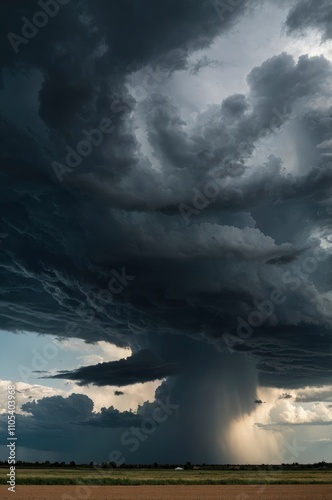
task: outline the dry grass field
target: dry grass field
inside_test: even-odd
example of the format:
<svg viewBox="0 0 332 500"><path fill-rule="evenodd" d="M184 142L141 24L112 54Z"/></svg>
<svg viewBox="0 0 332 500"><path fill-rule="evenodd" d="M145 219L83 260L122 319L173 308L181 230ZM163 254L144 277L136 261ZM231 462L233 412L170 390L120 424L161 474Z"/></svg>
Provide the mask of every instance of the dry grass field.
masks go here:
<svg viewBox="0 0 332 500"><path fill-rule="evenodd" d="M59 486L18 486L14 495L7 491L6 486L0 486L0 500L7 500L15 498L15 500L332 500L332 485L217 485L172 485L124 486L80 486Z"/></svg>
<svg viewBox="0 0 332 500"><path fill-rule="evenodd" d="M29 469L16 467L16 485L80 485L85 484L121 486L156 485L205 485L284 484L319 484L332 483L332 470L282 470L270 471L262 470L258 471L246 470L193 470L175 471L171 469L112 469L56 468ZM2 468L0 474L0 484L6 484L8 469Z"/></svg>

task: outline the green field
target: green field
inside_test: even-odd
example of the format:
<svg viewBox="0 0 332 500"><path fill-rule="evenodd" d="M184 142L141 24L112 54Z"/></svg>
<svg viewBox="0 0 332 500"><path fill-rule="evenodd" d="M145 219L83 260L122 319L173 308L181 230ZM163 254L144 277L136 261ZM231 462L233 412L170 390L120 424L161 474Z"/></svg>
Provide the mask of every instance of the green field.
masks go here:
<svg viewBox="0 0 332 500"><path fill-rule="evenodd" d="M37 485L73 485L77 484L110 485L164 485L185 484L200 485L227 484L231 485L252 484L332 484L332 472L328 470L290 470L268 471L232 470L228 471L218 470L189 470L177 471L170 469L108 469L78 468L74 469L64 468L44 468L38 469L16 468L16 484ZM6 484L8 469L1 469L0 484Z"/></svg>

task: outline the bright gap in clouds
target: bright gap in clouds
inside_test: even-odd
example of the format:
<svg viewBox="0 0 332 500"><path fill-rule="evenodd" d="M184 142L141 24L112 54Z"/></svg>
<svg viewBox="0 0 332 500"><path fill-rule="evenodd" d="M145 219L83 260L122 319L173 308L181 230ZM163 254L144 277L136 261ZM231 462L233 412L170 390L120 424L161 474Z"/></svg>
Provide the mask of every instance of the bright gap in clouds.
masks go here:
<svg viewBox="0 0 332 500"><path fill-rule="evenodd" d="M192 123L197 113L204 111L208 105L221 103L226 97L238 93L248 93L246 78L253 68L259 66L268 59L283 52L287 52L297 60L300 56L306 54L310 57L322 55L332 62L332 41L321 43L319 34L313 31L307 36L300 39L286 35L281 28L286 17L287 11L267 1L256 15L243 17L228 34L224 34L216 39L207 50L197 51L189 58L188 66L185 70L177 71L168 79L163 80L156 89L171 95L175 102L181 105L182 116L188 124ZM191 71L199 61L204 57L211 61L211 65L207 64L195 74ZM141 70L132 81L142 81L145 70ZM144 93L140 95L134 92L135 97L140 101L144 99Z"/></svg>
<svg viewBox="0 0 332 500"><path fill-rule="evenodd" d="M173 73L170 77L162 77L156 73L156 77L147 77L154 74L154 68L145 68L131 75L126 86L139 105L134 112L134 121L137 127L135 133L143 153L150 161L153 169L161 171L162 167L149 142L146 129L144 112L140 111L140 105L153 91L160 92L172 97L176 106L181 107L181 116L185 123L185 127L191 128L198 114L205 112L209 105L220 104L225 98L237 93L248 94L247 75L255 68L268 59L283 52L292 55L296 62L301 55L312 57L321 55L332 62L332 41L321 42L321 35L313 30L307 32L305 37L300 38L287 35L282 28L289 8L281 8L269 1L260 7L259 13L253 12L251 16L243 16L229 33L218 37L208 49L197 51L189 58L187 68ZM286 172L295 175L304 175L319 160L319 152L314 155L310 137L302 123L291 121L268 137L258 141L250 165L264 165L270 154L281 158ZM206 63L196 74L193 70L198 62L205 58ZM144 77L151 85L151 92L144 88ZM320 104L326 106L326 102Z"/></svg>
<svg viewBox="0 0 332 500"><path fill-rule="evenodd" d="M120 388L124 395L116 396L114 391L119 390L118 386L110 386L98 387L93 385L81 386L72 381L43 378L46 374L54 374L60 370L71 370L79 367L128 358L132 353L131 349L118 347L105 341L101 341L91 344L76 338L63 339L49 335L45 336L32 333L21 333L13 335L12 333L1 331L0 338L2 346L7 348L0 351L0 393L1 407L5 407L8 383L16 382L18 393L18 405L20 406L28 401L45 397L60 395L67 398L71 393L85 394L94 401L94 411L99 411L103 407L113 406L120 411L125 411L131 409L136 410L139 405L148 400L153 401L156 388L161 384L160 380L144 383L140 383ZM12 363L6 352L15 352L15 363ZM23 382L22 374L26 375ZM37 373L38 369L42 373Z"/></svg>
<svg viewBox="0 0 332 500"><path fill-rule="evenodd" d="M325 227L318 229L311 234L311 238L318 239L320 245L324 250L331 249L332 245L332 228L330 225Z"/></svg>
<svg viewBox="0 0 332 500"><path fill-rule="evenodd" d="M328 60L332 61L332 41L328 40L321 42L321 33L314 30L309 30L311 31L306 31L305 37L297 38L287 37L288 42L287 47L287 51L295 57L297 58L302 55L307 54L311 57L323 55Z"/></svg>
<svg viewBox="0 0 332 500"><path fill-rule="evenodd" d="M332 459L331 437L332 417L332 387L328 385L319 387L306 387L292 390L263 387L258 388L259 398L253 412L231 422L227 434L227 439L232 450L234 462L241 461L251 463L291 463L296 462L305 463L309 460L313 462L321 461L318 443L326 443L327 459Z"/></svg>
<svg viewBox="0 0 332 500"><path fill-rule="evenodd" d="M70 370L82 366L89 365L91 361L97 362L113 361L129 357L132 354L129 348L121 348L103 341L97 342L94 344L84 342L84 340L76 338L62 338L49 335L41 335L36 333L24 332L13 334L9 332L0 331L0 338L3 348L0 354L0 378L4 379L10 377L12 381L20 381L25 378L27 382L37 382L41 385L45 385L45 379L39 378L46 373L54 373L58 370ZM59 387L64 382L54 379L46 381L48 386ZM6 353L15 353L15 363L13 364Z"/></svg>

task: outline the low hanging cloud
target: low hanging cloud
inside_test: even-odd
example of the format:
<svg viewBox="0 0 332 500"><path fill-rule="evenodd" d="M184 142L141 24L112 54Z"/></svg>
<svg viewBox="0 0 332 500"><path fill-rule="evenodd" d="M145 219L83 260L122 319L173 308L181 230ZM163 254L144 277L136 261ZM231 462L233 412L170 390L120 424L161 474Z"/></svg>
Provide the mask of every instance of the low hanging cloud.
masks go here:
<svg viewBox="0 0 332 500"><path fill-rule="evenodd" d="M108 362L90 366L85 366L69 372L67 371L60 372L52 377L78 381L79 385L84 385L93 384L99 386L110 385L123 386L152 381L181 373L179 366L174 363L165 363L152 352L146 349L139 351L128 358L117 361ZM119 396L124 393L120 391L117 391Z"/></svg>

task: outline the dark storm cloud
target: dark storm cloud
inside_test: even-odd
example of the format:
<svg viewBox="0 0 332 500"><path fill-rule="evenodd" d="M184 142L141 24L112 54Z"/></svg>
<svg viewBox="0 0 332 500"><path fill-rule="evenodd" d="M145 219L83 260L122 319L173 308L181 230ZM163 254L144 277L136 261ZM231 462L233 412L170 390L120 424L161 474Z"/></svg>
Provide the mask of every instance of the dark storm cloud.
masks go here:
<svg viewBox="0 0 332 500"><path fill-rule="evenodd" d="M291 326L289 325L259 328L243 343L251 348L251 352L260 360L258 364L260 384L267 386L296 388L313 385L324 385L330 381L328 374L331 361L331 338L329 329L325 329L318 325L312 326L304 323ZM316 339L319 333L319 341ZM234 346L235 351L238 347Z"/></svg>
<svg viewBox="0 0 332 500"><path fill-rule="evenodd" d="M2 274L0 319L2 328L13 332L28 331L83 339L91 344L102 339L133 349L131 358L62 373L56 376L99 385L124 385L172 376L168 386L172 401L180 405L178 424L146 445L145 453L179 446L184 460L220 460L216 435L223 437L230 421L252 411L258 382L254 366L258 367L260 384L288 388L327 383L331 378L331 303L328 293L331 288L330 258L314 260L323 232L326 247L329 243L331 169L329 165L331 110L326 104L330 96L331 64L322 57L301 56L298 61L284 53L269 59L248 74L248 93L231 95L201 112L188 124L184 119L180 103L157 88L137 103L130 83L134 74L146 71L168 79L178 68L190 73L189 56L212 43L242 15L248 2L244 2L221 22L211 2L188 0L70 2L16 55L9 43L2 56L5 96L9 95L13 73L21 84L23 101L29 103L25 117L35 112L35 124L27 127L12 117L1 120L1 233L9 235L0 245ZM272 140L292 120L299 120L318 159L309 169L290 174L291 167L267 151L265 163L257 166L251 157L263 140ZM124 426L138 418L131 414L122 415L111 407L93 416L90 402L85 400L81 414L64 409L71 421L106 427L108 422ZM246 322L275 289L286 296L258 326L238 336L239 318ZM20 32L21 16L33 17L34 5L18 2L3 3L5 29ZM87 156L78 160L79 143L91 132L100 139L100 124L104 118L112 120L112 129ZM25 80L30 70L39 74L38 101L31 104ZM68 150L73 164L73 153L80 164L57 178L51 163L68 163ZM28 407L39 422L49 411L53 400ZM218 177L218 196L206 204L207 183ZM181 203L196 208L187 225L178 208ZM153 155L147 156L136 131L139 122ZM151 405L143 404L139 416L151 414Z"/></svg>
<svg viewBox="0 0 332 500"><path fill-rule="evenodd" d="M100 427L113 428L119 428L135 426L139 426L142 422L142 418L138 415L130 411L121 412L113 407L109 408L101 408L100 412L92 415L87 419L83 422L81 422L81 425L86 425Z"/></svg>
<svg viewBox="0 0 332 500"><path fill-rule="evenodd" d="M119 3L115 0L98 0L92 3L85 1L71 2L61 7L56 16L49 20L46 29L40 29L28 44L20 44L16 55L8 38L2 58L2 66L19 68L21 60L27 65L52 70L61 64L63 69L70 72L74 69L86 69L84 62L78 57L82 49L88 61L98 52L94 69L97 73L105 75L111 68L113 73L121 73L135 70L144 65L159 61L174 68L184 67L188 55L195 50L207 47L215 37L229 29L245 10L249 2L244 0L238 8L231 10L222 23L211 1L175 0L162 0L157 4L151 0L144 0L138 4L133 0ZM36 11L40 10L38 3L16 0L2 3L2 16L3 38L10 32L20 35L24 24L21 19L23 15L31 21ZM79 38L80 44L74 42Z"/></svg>
<svg viewBox="0 0 332 500"><path fill-rule="evenodd" d="M200 189L209 180L208 173L213 174L213 169L218 166L222 179L227 177L227 169L223 171L223 161L240 162L238 171L232 170L234 181L227 189L223 187L213 206L221 206L227 209L246 209L258 203L279 201L295 197L307 197L310 190L314 193L319 190L312 188L313 177L317 177L317 172L310 173L305 180L287 178L282 175L282 166L277 159L267 162L262 169L258 178L244 178L243 161L250 156L260 135L270 135L286 122L295 102L299 99L317 92L331 74L330 64L322 58L301 58L296 66L290 55L282 54L252 71L248 78L252 91L250 100L242 95L234 95L224 100L221 107L211 107L210 111L198 117L197 124L189 134L185 129L179 111L168 97L154 94L144 106L149 132L149 141L163 164L164 170L177 175L179 180L178 186L165 184L165 180L151 170L148 161L138 155L139 160L131 158L139 153L137 143L133 136L128 116L129 104L124 108L126 120L115 118L117 126L113 138L122 157L115 155L110 142L106 141L101 148L107 148L108 168L104 168L105 159L103 150L93 157L100 165L94 167L94 174L76 175L66 177L68 183L113 206L131 210L145 210L158 209L167 212L178 211L178 203L183 202L191 203L194 189ZM322 172L317 182L326 187L330 172ZM125 167L119 177L119 168L115 169L114 165ZM122 185L112 183L118 177ZM265 81L273 81L273 85L269 87ZM89 161L84 168L90 170ZM61 112L59 105L55 113ZM142 192L136 191L139 185ZM124 180L123 172L128 174ZM174 168L182 171L173 172Z"/></svg>
<svg viewBox="0 0 332 500"><path fill-rule="evenodd" d="M22 410L30 414L29 416L20 416L23 428L25 427L24 422L31 422L37 429L45 426L56 425L56 427L66 427L67 424L92 425L99 425L105 427L125 427L141 423L141 417L130 411L121 412L112 406L108 408L103 407L99 412L93 412L93 402L88 396L74 393L66 398L61 396L44 397L36 401L29 402L22 405Z"/></svg>
<svg viewBox="0 0 332 500"><path fill-rule="evenodd" d="M249 209L257 204L318 195L323 196L330 178L330 170L323 165L318 169L314 169L303 179L284 175L281 161L277 158L272 158L257 172L251 175L245 167L245 161L249 159L260 139L271 136L289 121L292 114L300 113L301 119L306 120L300 112L303 105L327 89L332 72L330 63L322 57L301 56L296 64L292 56L283 53L268 60L259 67L253 69L248 76L250 91L248 96L236 94L225 99L220 106L214 105L209 107L208 111L199 114L192 128L187 127L171 97L154 94L146 100L143 107L148 129L148 139L156 155L162 163L164 171L174 173L181 182L170 191L167 186L158 184L158 197L151 198L151 192L146 194L153 208L172 214L179 209L179 203L186 204L194 209L195 189L203 193L206 185L216 177L219 186L210 189L219 190L219 195L213 198L213 203L205 203L205 210L221 207L230 210ZM152 174L148 182L157 186L157 180ZM204 207L204 195L197 203ZM312 182L321 184L313 187Z"/></svg>
<svg viewBox="0 0 332 500"><path fill-rule="evenodd" d="M93 402L87 395L71 394L68 398L64 398L61 396L55 396L42 398L37 401L27 402L22 405L22 410L32 415L39 425L43 424L49 426L53 423L60 422L64 423L73 422L84 419L91 415L93 408Z"/></svg>
<svg viewBox="0 0 332 500"><path fill-rule="evenodd" d="M158 65L167 73L186 67L188 56L195 50L207 47L217 35L227 31L245 11L248 1L243 1L240 6L228 14L222 23L211 1L195 2L191 0L171 1L163 0L157 4L151 0L145 0L138 5L134 0L123 2L100 0L94 3L83 1L70 3L60 7L57 14L25 44L18 45L18 54L14 52L10 40L6 39L1 62L1 68L16 72L18 79L24 70L35 69L42 72L44 79L39 96L40 102L39 115L49 127L53 142L53 155L60 157L64 154L65 142L77 145L85 125L96 126L102 118L112 118L116 126L112 139L112 147L107 147L107 163L104 154L107 143L95 153L97 164L93 172L104 171L106 162L108 166L107 177L110 182L136 165L135 156L136 142L130 123L125 127L119 120L119 108L128 113L134 103L124 86L126 75L149 64L153 69ZM22 16L31 21L36 11L37 4L16 0L2 4L2 24L4 29L3 38L7 37L7 31L20 35L24 25ZM116 172L111 168L116 163ZM90 164L87 159L85 169Z"/></svg>
<svg viewBox="0 0 332 500"><path fill-rule="evenodd" d="M314 0L298 0L291 9L286 20L286 26L289 33L298 32L302 32L309 29L316 29L321 32L324 41L332 38L332 6L330 0L322 0L318 2Z"/></svg>
<svg viewBox="0 0 332 500"><path fill-rule="evenodd" d="M156 356L152 351L145 349L138 352L127 358L116 361L101 363L91 366L87 366L79 368L73 371L68 371L60 372L51 378L61 378L79 381L79 385L84 385L93 384L98 386L109 385L123 386L146 382L164 378L173 375L178 375L180 372L179 366L173 363L166 363Z"/></svg>
<svg viewBox="0 0 332 500"><path fill-rule="evenodd" d="M55 451L59 454L64 454L65 460L76 460L89 462L93 459L98 460L109 460L108 456L112 449L112 443L120 438L123 428L140 427L143 418L132 411L121 412L113 407L103 408L98 412L93 411L93 401L85 395L72 393L69 397L55 396L42 398L37 401L31 401L22 405L22 409L28 414L16 414L16 420L17 426L20 430L22 447L37 450ZM7 427L7 415L0 415L0 427L4 432ZM81 447L84 442L84 451Z"/></svg>
<svg viewBox="0 0 332 500"><path fill-rule="evenodd" d="M28 330L82 338L91 342L106 339L122 346L130 345L136 351L141 348L150 332L187 334L211 340L220 349L224 349L223 333L237 331L237 316L247 317L255 306L253 301L262 301L274 287L285 288L282 277L297 259L308 256L317 246L317 241L308 240L308 233L319 225L316 204L328 200L331 175L325 156L320 165L301 177L284 176L280 159L271 157L263 167L251 174L245 162L253 150L263 127L268 127L272 118L277 131L289 118L289 112L295 111L321 91L331 73L330 64L323 58L300 58L297 63L288 55L282 54L255 68L249 75L250 92L248 96L237 94L201 114L190 134L185 130L179 109L164 95L154 94L141 105L145 109L149 140L162 164L162 173L149 168L131 134L131 118L127 109L105 147L112 158L110 171L99 178L107 196L101 197L95 193L85 194L73 184L53 182L48 175L45 161L51 154L38 141L13 125L3 122L3 153L2 186L8 186L2 197L4 231L8 233L8 244L1 246L4 279L2 319L3 327L9 330ZM329 319L319 313L319 287L329 288L328 277L326 273L315 286L307 279L275 312L276 319L271 319L238 349L249 349L258 359L265 381L281 384L289 375L289 359L300 355L297 361L299 376L295 373L292 382L300 385L300 372L321 381L324 371L311 368L302 357L301 339L287 339L282 332L297 329L306 332L310 349L317 341L316 328L325 329ZM224 188L215 205L225 211L217 216L207 213L204 223L199 218L186 228L178 210L171 216L153 210L158 199L159 206L189 200L188 193L218 167L222 167L225 157L238 162L244 167ZM299 226L296 220L283 215L288 200L306 204L308 226L298 239ZM328 115L327 110L303 111L317 134L317 145L325 141L328 133L319 117ZM123 270L131 278L111 300L104 300L101 290L107 290L115 269L118 274ZM272 210L269 205L275 200L278 225L261 229L254 225ZM322 357L324 370L328 368L325 335L321 335L313 365L318 366ZM267 337L279 355L277 368L274 353L264 347ZM148 209L140 212L132 211L135 198ZM288 224L291 243L283 238L282 229ZM61 120L49 114L49 123L57 127ZM124 130L128 131L126 142L117 142ZM320 217L328 217L328 208L320 207ZM155 344L153 351L164 360L163 352ZM242 207L256 208L255 218ZM268 234L280 230L277 241ZM274 126L263 133L273 135ZM120 184L114 176L119 169ZM238 148L243 141L247 147L243 150ZM122 209L113 208L121 202Z"/></svg>
<svg viewBox="0 0 332 500"><path fill-rule="evenodd" d="M210 346L198 342L189 353L191 369L184 378L178 377L169 379L157 388L154 402L148 401L138 406L137 411L119 411L112 406L94 413L92 399L80 394L73 394L68 397L57 396L44 398L23 405L22 409L30 415L17 415L17 424L21 434L21 446L41 450L54 450L68 453L69 459L90 460L114 460L109 457L113 450L120 450L127 463L173 462L175 454L178 461L184 463L189 456L194 462L207 461L217 462L221 457L216 435L223 435L223 430L232 417L250 413L255 395L256 374L253 364L235 354L231 358L217 352ZM134 448L128 437L133 436L133 429L139 429L142 437ZM234 459L235 455L231 447L224 441L223 446L230 458ZM5 431L7 424L6 416L0 416L1 429ZM195 366L200 362L198 372Z"/></svg>

